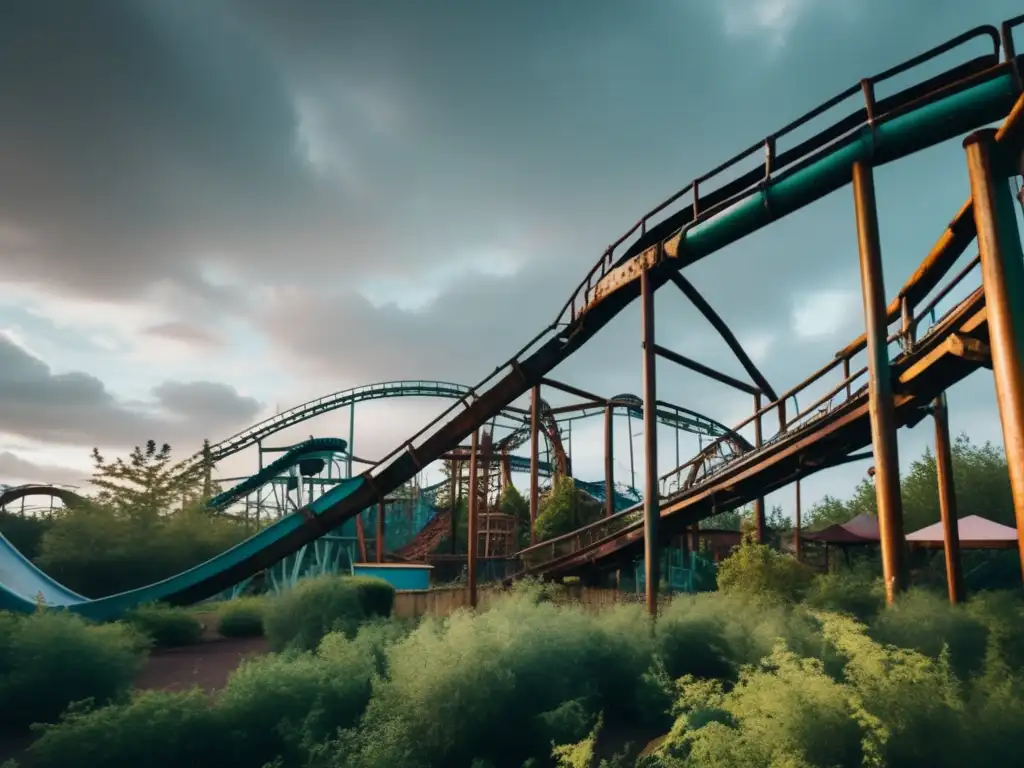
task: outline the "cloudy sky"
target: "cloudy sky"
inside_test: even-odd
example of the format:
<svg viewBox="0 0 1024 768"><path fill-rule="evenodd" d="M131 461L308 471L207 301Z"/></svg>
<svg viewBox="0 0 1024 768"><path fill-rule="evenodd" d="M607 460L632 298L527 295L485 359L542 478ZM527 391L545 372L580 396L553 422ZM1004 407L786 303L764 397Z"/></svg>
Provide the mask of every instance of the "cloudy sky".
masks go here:
<svg viewBox="0 0 1024 768"><path fill-rule="evenodd" d="M471 0L292 1L258 0L53 0L5 4L0 37L0 482L79 481L87 474L92 445L115 455L148 438L171 442L182 456L292 405L351 386L393 379L436 379L474 384L548 323L601 251L647 209L723 159L856 82L978 24L998 22L1020 11L1014 0L706 0L525 0L487 3ZM732 326L778 391L801 380L859 332L862 323L852 202L847 189L697 265L688 275ZM889 295L904 281L969 193L963 151L956 140L876 172ZM555 376L604 395L640 390L639 308L630 307ZM741 367L671 285L658 294L659 343L738 375ZM370 458L386 453L448 403L385 401L357 411L356 453ZM750 411L750 400L662 362L659 396L734 423ZM953 427L979 440L1000 439L991 377L980 373L951 393ZM600 479L599 421L573 430L577 476ZM865 470L863 463L821 474L805 484L805 500L849 492ZM279 442L347 434L347 415L338 412L282 433ZM932 440L927 423L900 436L901 459L907 463ZM248 474L256 464L251 452L224 461L223 475ZM616 449L619 480L628 474L626 429L619 428ZM663 432L661 469L674 466L674 435ZM944 62L982 52L980 42ZM790 509L791 491L770 500Z"/></svg>

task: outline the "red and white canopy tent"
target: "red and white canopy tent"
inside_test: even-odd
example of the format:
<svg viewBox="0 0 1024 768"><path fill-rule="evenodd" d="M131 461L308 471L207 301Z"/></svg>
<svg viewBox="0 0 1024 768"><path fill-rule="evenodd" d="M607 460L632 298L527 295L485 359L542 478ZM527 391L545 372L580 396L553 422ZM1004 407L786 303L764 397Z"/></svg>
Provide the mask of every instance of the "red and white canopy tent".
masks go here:
<svg viewBox="0 0 1024 768"><path fill-rule="evenodd" d="M1016 528L1000 524L977 515L971 515L958 519L958 536L961 549L1012 549L1017 547L1017 532ZM907 542L913 546L924 548L943 548L945 539L941 521L906 535Z"/></svg>

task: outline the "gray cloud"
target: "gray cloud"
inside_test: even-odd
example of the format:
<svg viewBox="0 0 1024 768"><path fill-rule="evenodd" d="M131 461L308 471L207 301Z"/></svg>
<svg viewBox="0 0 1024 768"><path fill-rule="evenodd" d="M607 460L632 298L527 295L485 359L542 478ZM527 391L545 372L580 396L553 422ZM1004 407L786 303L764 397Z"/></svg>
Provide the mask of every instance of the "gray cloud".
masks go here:
<svg viewBox="0 0 1024 768"><path fill-rule="evenodd" d="M39 464L26 460L9 451L0 451L0 482L11 485L25 483L77 484L82 482L84 478L84 473L70 468L55 465Z"/></svg>
<svg viewBox="0 0 1024 768"><path fill-rule="evenodd" d="M0 431L36 440L75 445L130 445L150 438L185 443L189 449L206 435L212 437L252 422L260 411L260 404L252 398L243 397L226 385L207 382L165 382L154 389L155 405L122 402L113 396L99 379L81 372L56 374L46 365L0 333Z"/></svg>
<svg viewBox="0 0 1024 768"><path fill-rule="evenodd" d="M203 347L223 347L223 341L218 335L206 328L182 321L170 321L152 326L144 330L145 334L156 337Z"/></svg>

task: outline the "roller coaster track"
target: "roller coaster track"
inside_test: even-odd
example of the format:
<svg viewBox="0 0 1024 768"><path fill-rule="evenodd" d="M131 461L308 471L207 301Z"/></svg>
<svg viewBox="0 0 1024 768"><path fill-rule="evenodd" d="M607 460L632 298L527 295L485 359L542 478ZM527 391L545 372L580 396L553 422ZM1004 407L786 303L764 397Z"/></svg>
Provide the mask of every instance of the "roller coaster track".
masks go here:
<svg viewBox="0 0 1024 768"><path fill-rule="evenodd" d="M1001 142L1019 149L1017 126L1022 111L1019 60L1005 42L1006 60L1001 60L1000 30L986 26L975 28L903 64L862 81L698 179L650 211L602 255L550 325L509 360L364 474L341 483L308 505L210 561L160 583L120 595L67 605L70 609L96 618L115 616L130 606L153 599L183 604L213 595L287 556L386 496L498 415L586 343L640 294L641 274L656 291L683 268L849 184L855 161L881 166L1004 118ZM771 489L814 465L824 466L867 440L866 398L860 393L848 405L721 465L662 506L662 515L674 521L688 518L674 513L687 508L700 515L696 497L712 500L703 511L717 507L716 494L731 493L730 500ZM983 297L979 292L956 308L960 324L945 321L896 362L902 390L897 392L899 420L907 424L920 416L929 398L965 376L980 364L957 357L950 344L956 329L983 335L985 327ZM874 98L877 85L974 40L990 40L992 50L884 98ZM790 148L779 152L779 141L834 107L859 95L863 101L849 115ZM922 267L904 292L929 291L948 269L949 247L944 257ZM951 240L966 247L974 237L970 203L963 208ZM758 167L716 184L723 174L758 154L765 160ZM636 537L634 521L620 531L605 532L620 542ZM0 601L25 608L26 598L0 589ZM1023 17L1003 24L1003 40L1012 41L1012 27L1024 22Z"/></svg>
<svg viewBox="0 0 1024 768"><path fill-rule="evenodd" d="M282 430L318 416L364 402L390 398L421 397L463 400L474 395L474 389L457 383L427 380L396 380L371 384L332 393L296 406L266 419L222 441L210 446L208 460L217 461L257 444L266 438ZM659 403L658 418L660 423L691 433L712 437L720 436L728 430L718 422L694 411L667 403ZM509 405L496 414L521 424L505 441L510 448L520 446L529 434L529 415L527 411ZM542 410L550 423L566 420L570 417L557 418L551 415L546 405ZM642 405L627 408L635 418L642 413ZM617 408L620 413L626 413L626 405ZM201 452L192 457L197 460L204 458ZM597 412L588 412L577 417L593 415Z"/></svg>

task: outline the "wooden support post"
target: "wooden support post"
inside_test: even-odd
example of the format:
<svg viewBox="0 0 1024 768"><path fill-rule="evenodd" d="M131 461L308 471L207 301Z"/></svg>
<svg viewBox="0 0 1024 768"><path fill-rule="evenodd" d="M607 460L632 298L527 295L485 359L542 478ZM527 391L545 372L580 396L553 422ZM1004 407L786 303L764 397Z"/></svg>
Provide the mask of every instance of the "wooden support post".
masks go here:
<svg viewBox="0 0 1024 768"><path fill-rule="evenodd" d="M760 544L766 544L768 540L764 495L757 497L754 501L754 520L756 541ZM754 417L755 447L759 450L763 445L761 406L761 394L755 393L754 398L755 419Z"/></svg>
<svg viewBox="0 0 1024 768"><path fill-rule="evenodd" d="M896 426L887 338L888 328L880 242L872 168L861 161L853 164L853 187L856 215L869 373L869 410L874 457L876 494L880 532L883 573L887 603L891 604L906 587L905 559L905 539L903 527Z"/></svg>
<svg viewBox="0 0 1024 768"><path fill-rule="evenodd" d="M643 351L642 360L642 376L645 476L644 489L644 556L646 603L648 613L654 618L657 614L659 576L658 526L660 519L656 428L657 420L654 287L649 273L646 269L641 275L641 303Z"/></svg>
<svg viewBox="0 0 1024 768"><path fill-rule="evenodd" d="M471 607L475 608L477 604L477 583L476 579L477 537L478 485L478 473L477 458L479 446L479 431L477 428L472 435L469 468L468 523L467 580Z"/></svg>
<svg viewBox="0 0 1024 768"><path fill-rule="evenodd" d="M1019 553L1024 574L1024 363L1021 352L1024 341L1024 266L1020 238L1017 229L1013 198L1007 180L1012 171L1008 158L1000 157L995 141L995 130L981 130L964 140L967 157L983 284L988 316L988 328L994 378L1015 513Z"/></svg>
<svg viewBox="0 0 1024 768"><path fill-rule="evenodd" d="M951 604L960 604L964 598L964 587L961 563L957 508L948 422L948 413L944 394L935 399L932 410L935 428L935 452L939 502L944 542L944 553L948 594Z"/></svg>
<svg viewBox="0 0 1024 768"><path fill-rule="evenodd" d="M385 542L385 513L386 505L383 496L378 502L376 529L376 562L379 564L384 562Z"/></svg>
<svg viewBox="0 0 1024 768"><path fill-rule="evenodd" d="M613 405L605 405L604 420L604 460L606 501L605 506L605 516L609 517L615 514L615 506L613 456Z"/></svg>
<svg viewBox="0 0 1024 768"><path fill-rule="evenodd" d="M539 385L533 387L531 392L530 429L530 487L529 502L530 524L530 542L531 546L536 543L535 536L535 528L539 505L539 449L540 389Z"/></svg>

